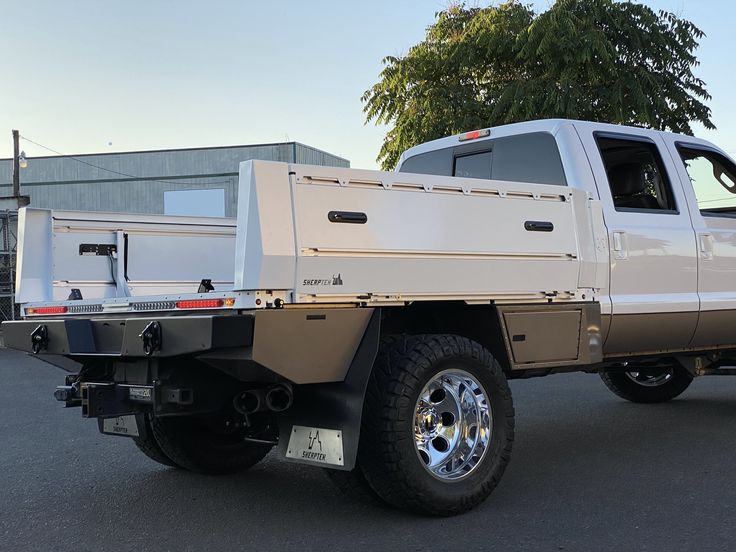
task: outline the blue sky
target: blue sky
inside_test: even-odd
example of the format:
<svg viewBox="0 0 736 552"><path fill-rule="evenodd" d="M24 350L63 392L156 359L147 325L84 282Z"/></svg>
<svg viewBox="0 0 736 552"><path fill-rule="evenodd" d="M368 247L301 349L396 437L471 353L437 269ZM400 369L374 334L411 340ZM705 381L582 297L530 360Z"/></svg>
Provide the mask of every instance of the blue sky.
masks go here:
<svg viewBox="0 0 736 552"><path fill-rule="evenodd" d="M400 55L424 36L424 29L449 2L436 0L306 1L256 2L241 0L178 1L170 0L24 0L0 0L0 52L0 157L12 156L11 129L16 128L29 138L65 153L80 153L273 142L296 140L351 159L353 167L373 168L385 129L364 124L360 95L377 80L384 55ZM736 2L721 0L645 0L645 4L687 17L707 33L698 52L701 65L695 72L706 81L712 97L713 119L719 130L700 134L736 155L736 115L732 101L736 88L733 33ZM28 142L21 144L29 156L49 154ZM550 2L533 2L538 9L544 9Z"/></svg>

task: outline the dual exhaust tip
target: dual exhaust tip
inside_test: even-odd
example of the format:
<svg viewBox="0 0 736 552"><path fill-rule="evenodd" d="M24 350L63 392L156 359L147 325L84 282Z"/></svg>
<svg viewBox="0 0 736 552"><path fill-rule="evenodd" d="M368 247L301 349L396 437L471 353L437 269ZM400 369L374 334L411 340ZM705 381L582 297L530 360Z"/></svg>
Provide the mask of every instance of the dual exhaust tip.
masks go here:
<svg viewBox="0 0 736 552"><path fill-rule="evenodd" d="M293 391L290 386L283 384L278 384L265 388L258 388L245 391L235 396L233 400L234 409L244 415L267 411L274 412L282 412L288 409L293 403Z"/></svg>

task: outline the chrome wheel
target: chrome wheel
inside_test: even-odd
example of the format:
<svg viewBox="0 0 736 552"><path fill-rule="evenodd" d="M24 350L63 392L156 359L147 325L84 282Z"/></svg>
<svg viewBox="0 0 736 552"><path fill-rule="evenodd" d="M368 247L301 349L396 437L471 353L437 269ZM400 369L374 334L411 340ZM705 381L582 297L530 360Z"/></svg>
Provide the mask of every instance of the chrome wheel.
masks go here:
<svg viewBox="0 0 736 552"><path fill-rule="evenodd" d="M625 373L630 379L636 383L645 387L657 387L665 384L673 378L674 373L673 369L665 369L658 373L647 372L627 371Z"/></svg>
<svg viewBox="0 0 736 552"><path fill-rule="evenodd" d="M465 371L459 370L447 370L437 374L429 381L420 394L416 405L414 426L416 450L425 468L434 476L443 480L458 480L468 475L479 465L487 451L492 437L492 411L488 401L487 394L477 379Z"/></svg>

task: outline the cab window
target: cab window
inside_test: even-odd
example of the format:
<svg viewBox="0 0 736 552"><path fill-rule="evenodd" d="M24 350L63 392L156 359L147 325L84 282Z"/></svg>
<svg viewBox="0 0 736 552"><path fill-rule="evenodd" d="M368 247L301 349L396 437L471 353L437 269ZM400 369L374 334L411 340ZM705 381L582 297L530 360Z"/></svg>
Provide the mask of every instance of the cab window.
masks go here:
<svg viewBox="0 0 736 552"><path fill-rule="evenodd" d="M692 184L700 211L704 214L736 214L736 168L732 162L724 156L717 152L690 146L678 145L678 149Z"/></svg>
<svg viewBox="0 0 736 552"><path fill-rule="evenodd" d="M424 174L534 183L543 184L566 185L566 180L559 151L554 136L548 133L538 132L499 138L445 148L409 157L400 167L400 172L410 172Z"/></svg>
<svg viewBox="0 0 736 552"><path fill-rule="evenodd" d="M453 176L486 179L491 179L491 151L472 153L455 157Z"/></svg>

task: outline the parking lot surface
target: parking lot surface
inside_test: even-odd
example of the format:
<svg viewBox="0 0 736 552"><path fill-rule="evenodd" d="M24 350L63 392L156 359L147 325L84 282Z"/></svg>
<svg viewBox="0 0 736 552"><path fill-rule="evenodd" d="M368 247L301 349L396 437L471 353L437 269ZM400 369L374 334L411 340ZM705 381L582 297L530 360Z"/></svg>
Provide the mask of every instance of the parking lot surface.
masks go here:
<svg viewBox="0 0 736 552"><path fill-rule="evenodd" d="M337 493L319 469L286 463L272 456L248 472L236 476L210 477L162 467L140 454L129 439L99 435L95 422L81 419L79 409L64 409L52 397L53 388L62 382L63 371L32 357L0 349L0 550L82 551L125 550L445 550L733 550L736 546L736 430L736 379L716 377L698 379L681 398L664 405L632 405L612 395L594 375L574 374L511 382L517 413L516 441L511 463L498 489L483 505L466 515L447 519L424 518L349 500Z"/></svg>

